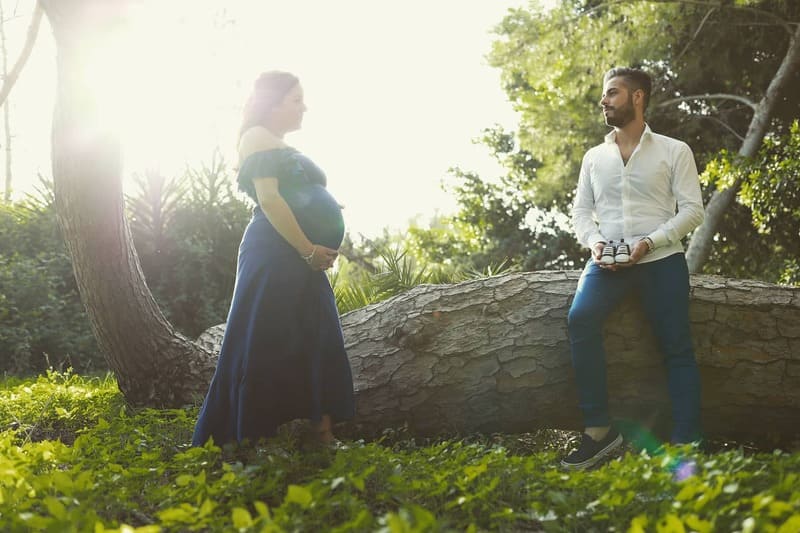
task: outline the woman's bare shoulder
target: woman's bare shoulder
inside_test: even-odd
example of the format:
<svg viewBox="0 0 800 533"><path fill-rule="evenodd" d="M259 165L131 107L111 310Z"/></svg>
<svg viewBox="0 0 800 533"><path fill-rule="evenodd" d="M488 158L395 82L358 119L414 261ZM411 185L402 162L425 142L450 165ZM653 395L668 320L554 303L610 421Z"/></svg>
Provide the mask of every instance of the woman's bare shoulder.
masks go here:
<svg viewBox="0 0 800 533"><path fill-rule="evenodd" d="M279 138L262 126L254 126L244 131L239 140L239 145L238 149L240 162L255 152L284 148L288 146Z"/></svg>

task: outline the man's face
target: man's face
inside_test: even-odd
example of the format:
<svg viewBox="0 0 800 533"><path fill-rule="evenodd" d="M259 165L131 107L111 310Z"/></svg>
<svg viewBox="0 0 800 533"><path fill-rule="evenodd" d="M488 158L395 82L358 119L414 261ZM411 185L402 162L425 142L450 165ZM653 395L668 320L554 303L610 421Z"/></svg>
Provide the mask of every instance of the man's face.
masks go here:
<svg viewBox="0 0 800 533"><path fill-rule="evenodd" d="M607 125L615 127L623 127L634 119L636 115L634 105L634 93L624 84L624 80L620 77L615 77L610 79L604 84L603 94L600 102L605 120Z"/></svg>

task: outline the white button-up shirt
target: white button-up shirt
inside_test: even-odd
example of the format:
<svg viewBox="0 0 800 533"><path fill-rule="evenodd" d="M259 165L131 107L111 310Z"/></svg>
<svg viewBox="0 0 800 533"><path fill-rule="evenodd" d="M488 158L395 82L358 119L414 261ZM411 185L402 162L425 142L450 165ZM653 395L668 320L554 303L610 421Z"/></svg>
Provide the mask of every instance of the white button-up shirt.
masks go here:
<svg viewBox="0 0 800 533"><path fill-rule="evenodd" d="M680 240L703 222L704 214L701 192L696 166L691 149L685 142L654 133L647 124L639 142L625 165L617 144L615 130L606 135L604 143L590 149L584 156L572 211L572 221L579 243L591 248L597 242L613 240L616 244L622 239L631 245L648 235L653 241L656 249L642 258L639 262L650 262L684 251Z"/></svg>

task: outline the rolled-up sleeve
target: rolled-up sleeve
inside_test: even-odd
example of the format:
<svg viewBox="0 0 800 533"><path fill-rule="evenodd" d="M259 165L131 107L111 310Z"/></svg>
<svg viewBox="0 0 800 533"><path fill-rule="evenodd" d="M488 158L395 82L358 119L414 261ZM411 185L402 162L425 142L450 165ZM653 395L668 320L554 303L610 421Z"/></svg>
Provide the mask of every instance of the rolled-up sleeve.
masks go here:
<svg viewBox="0 0 800 533"><path fill-rule="evenodd" d="M599 228L594 216L595 210L595 201L589 173L589 159L587 154L583 159L579 176L578 183L571 213L573 226L578 242L585 246L590 248L598 242L605 242L606 240L599 230Z"/></svg>
<svg viewBox="0 0 800 533"><path fill-rule="evenodd" d="M700 225L704 218L704 211L701 190L696 165L691 149L684 142L675 147L677 151L672 169L672 192L677 204L677 211L675 215L661 225L649 235L656 247L677 243L690 232Z"/></svg>

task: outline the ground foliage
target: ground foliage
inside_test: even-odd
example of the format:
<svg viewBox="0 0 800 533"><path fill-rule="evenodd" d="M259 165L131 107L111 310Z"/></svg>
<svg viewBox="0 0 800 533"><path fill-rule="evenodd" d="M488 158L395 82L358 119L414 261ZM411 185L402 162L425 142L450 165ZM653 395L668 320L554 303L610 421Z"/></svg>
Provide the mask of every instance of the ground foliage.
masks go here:
<svg viewBox="0 0 800 533"><path fill-rule="evenodd" d="M418 442L401 430L389 431L376 442L348 441L337 450L313 448L304 443L300 430L287 431L272 441L225 451L211 444L199 449L188 446L196 409L132 411L124 405L113 379L52 373L35 379L8 379L0 388L0 531L390 531L605 531L797 531L800 525L800 453L744 451L740 448L712 453L669 447L651 455L631 451L588 473L567 473L556 467L557 457L569 443L552 432L535 435L496 435Z"/></svg>

